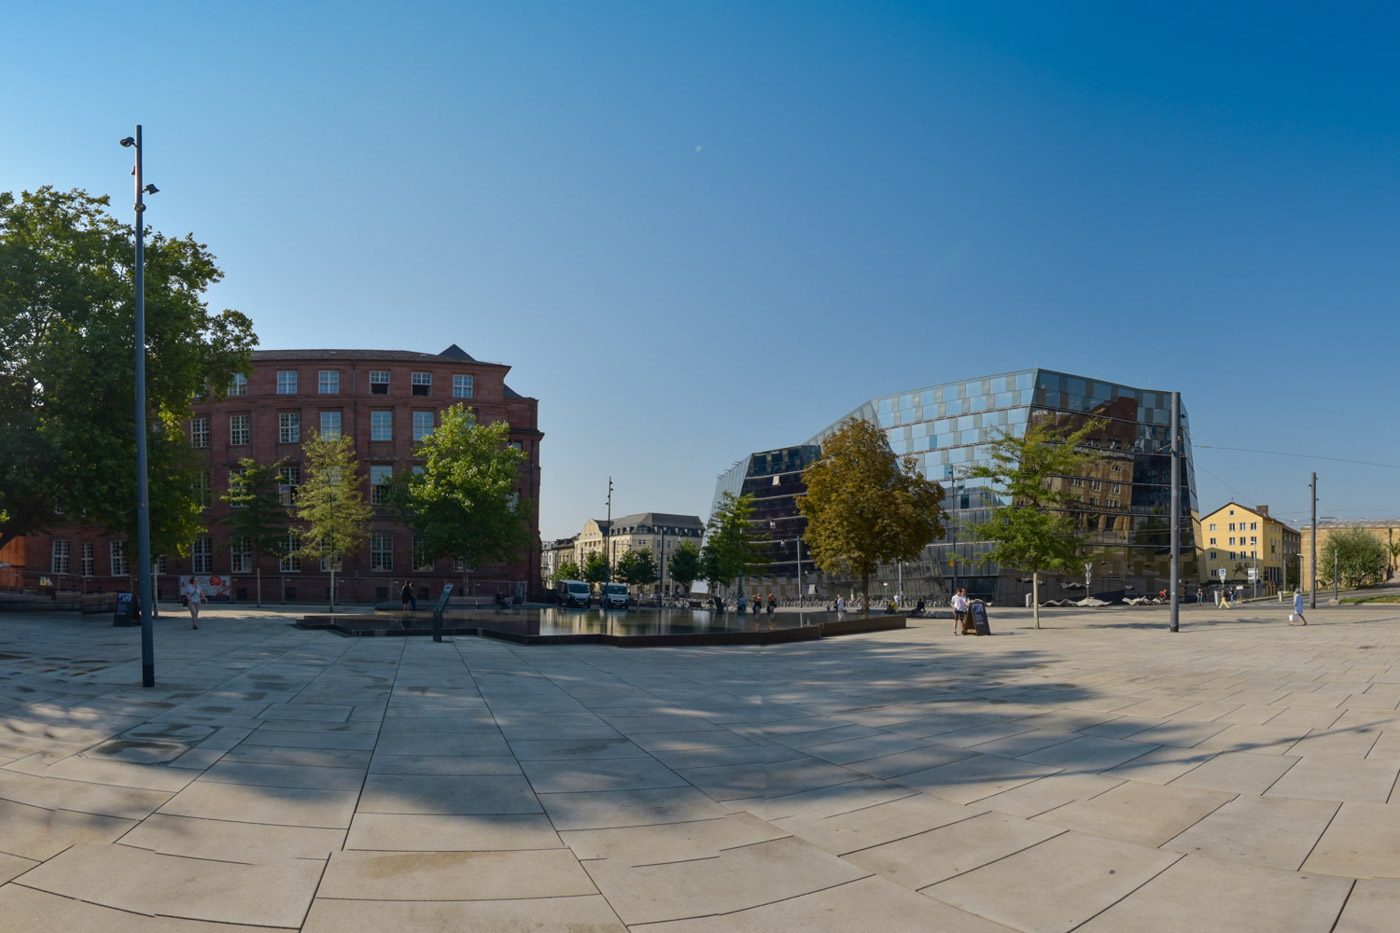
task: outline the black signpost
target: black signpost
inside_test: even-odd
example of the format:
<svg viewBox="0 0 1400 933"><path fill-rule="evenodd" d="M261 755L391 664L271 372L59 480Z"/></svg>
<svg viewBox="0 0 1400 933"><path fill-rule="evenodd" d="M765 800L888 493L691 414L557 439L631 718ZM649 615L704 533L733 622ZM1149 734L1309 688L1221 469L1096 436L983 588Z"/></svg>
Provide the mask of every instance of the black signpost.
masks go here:
<svg viewBox="0 0 1400 933"><path fill-rule="evenodd" d="M117 600L114 612L113 621L113 626L134 626L140 624L140 620L136 618L135 601L132 593L117 593Z"/></svg>
<svg viewBox="0 0 1400 933"><path fill-rule="evenodd" d="M453 588L453 584L449 583L444 585L442 592L433 610L433 641L442 643L443 614Z"/></svg>

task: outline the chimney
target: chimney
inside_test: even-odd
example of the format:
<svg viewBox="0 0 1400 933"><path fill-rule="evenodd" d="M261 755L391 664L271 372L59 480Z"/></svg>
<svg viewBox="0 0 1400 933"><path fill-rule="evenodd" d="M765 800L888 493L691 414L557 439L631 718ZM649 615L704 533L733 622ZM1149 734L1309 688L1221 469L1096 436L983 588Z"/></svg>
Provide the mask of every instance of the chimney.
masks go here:
<svg viewBox="0 0 1400 933"><path fill-rule="evenodd" d="M1265 517L1269 517L1269 511L1267 505L1257 505L1255 510L1263 516Z"/></svg>

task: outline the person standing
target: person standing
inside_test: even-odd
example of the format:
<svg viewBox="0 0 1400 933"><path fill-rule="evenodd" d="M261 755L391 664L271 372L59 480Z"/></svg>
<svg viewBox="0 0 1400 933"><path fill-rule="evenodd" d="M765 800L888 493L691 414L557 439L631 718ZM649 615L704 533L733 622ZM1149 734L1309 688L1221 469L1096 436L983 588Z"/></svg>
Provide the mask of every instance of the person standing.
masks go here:
<svg viewBox="0 0 1400 933"><path fill-rule="evenodd" d="M412 608L416 612L416 599L412 585L409 580L405 580L400 593L402 611L407 612Z"/></svg>
<svg viewBox="0 0 1400 933"><path fill-rule="evenodd" d="M770 592L768 595L766 610L768 615L771 616L775 613L777 606L777 600L775 594Z"/></svg>
<svg viewBox="0 0 1400 933"><path fill-rule="evenodd" d="M963 587L959 587L951 601L955 624L955 634L962 634L966 632L967 620L967 615L970 604Z"/></svg>
<svg viewBox="0 0 1400 933"><path fill-rule="evenodd" d="M192 621L192 629L197 629L200 604L202 600L202 593L199 585L192 577L187 586L186 598Z"/></svg>
<svg viewBox="0 0 1400 933"><path fill-rule="evenodd" d="M836 599L836 611L838 615L844 614L845 608L844 598L839 594Z"/></svg>
<svg viewBox="0 0 1400 933"><path fill-rule="evenodd" d="M1295 588L1293 599L1293 614L1289 624L1292 625L1306 625L1307 623L1303 613L1303 596L1300 588Z"/></svg>
<svg viewBox="0 0 1400 933"><path fill-rule="evenodd" d="M737 602L738 612L741 617L747 613L747 599L741 592L738 597Z"/></svg>

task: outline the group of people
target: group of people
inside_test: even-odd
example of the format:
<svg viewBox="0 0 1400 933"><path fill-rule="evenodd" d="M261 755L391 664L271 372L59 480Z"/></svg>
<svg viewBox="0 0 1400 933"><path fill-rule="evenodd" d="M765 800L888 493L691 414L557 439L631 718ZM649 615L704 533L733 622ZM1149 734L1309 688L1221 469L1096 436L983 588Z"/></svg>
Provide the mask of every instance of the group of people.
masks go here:
<svg viewBox="0 0 1400 933"><path fill-rule="evenodd" d="M738 612L742 615L750 610L755 616L762 611L765 604L762 592L753 594L751 600L742 593L738 596L737 603ZM767 596L766 608L767 614L771 615L775 613L777 606L777 600L776 595L770 592Z"/></svg>

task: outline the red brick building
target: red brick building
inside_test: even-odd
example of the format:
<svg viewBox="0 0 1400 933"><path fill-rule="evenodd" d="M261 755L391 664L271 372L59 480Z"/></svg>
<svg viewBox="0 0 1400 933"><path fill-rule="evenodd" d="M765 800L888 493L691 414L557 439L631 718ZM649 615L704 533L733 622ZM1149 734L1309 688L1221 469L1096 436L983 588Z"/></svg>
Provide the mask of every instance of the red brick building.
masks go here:
<svg viewBox="0 0 1400 933"><path fill-rule="evenodd" d="M175 598L178 575L218 576L227 581L230 598L237 602L254 599L255 579L251 556L229 543L229 532L222 522L228 508L221 500L239 460L248 456L263 464L283 460L283 499L290 503L301 480L303 441L317 432L352 436L367 500L378 506L380 481L413 466L415 442L439 424L441 412L458 402L474 410L480 423L508 422L511 442L528 455L519 483L520 498L538 502L540 478L538 400L515 393L504 381L510 366L475 360L454 344L439 354L383 350L255 350L250 375L237 378L222 400L195 402L189 426L190 443L205 456L208 468L198 490L205 507L207 532L192 543L189 557L157 556L157 585L163 599ZM461 595L462 577L450 559L415 565L413 536L385 510L376 507L366 548L346 558L336 575L337 601L376 601L395 598L405 577L412 579L422 599L437 597L444 583L453 582ZM127 589L137 546L77 527L55 527L52 534L29 536L27 569L58 576L61 590ZM330 575L310 559L263 559L263 601L323 601L329 594ZM541 590L537 516L532 519L532 550L514 563L473 568L468 580L472 595L534 595Z"/></svg>

